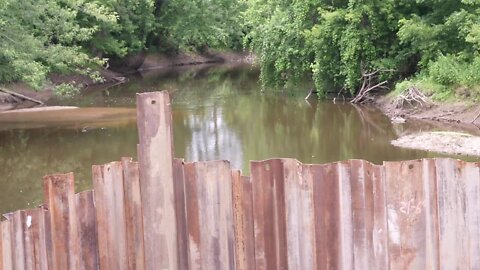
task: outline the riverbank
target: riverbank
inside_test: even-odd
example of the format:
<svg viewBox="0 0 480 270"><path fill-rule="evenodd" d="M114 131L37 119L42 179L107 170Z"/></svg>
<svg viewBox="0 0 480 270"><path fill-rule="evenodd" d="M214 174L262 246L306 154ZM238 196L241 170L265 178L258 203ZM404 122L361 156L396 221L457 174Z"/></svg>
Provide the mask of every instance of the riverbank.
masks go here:
<svg viewBox="0 0 480 270"><path fill-rule="evenodd" d="M394 98L387 96L381 96L376 99L374 104L385 114L392 119L398 119L398 118L418 120L427 120L455 124L463 124L480 126L480 105L474 104L466 101L462 102L458 101L454 102L431 102L413 105L406 104L403 106L399 106L394 102Z"/></svg>
<svg viewBox="0 0 480 270"><path fill-rule="evenodd" d="M17 97L7 93L0 93L0 111L15 110L40 106L46 106L39 103L44 103L48 105L48 101L55 96L54 87L63 84L70 84L84 92L91 88L97 88L103 86L107 87L120 84L128 81L128 77L134 73L158 69L164 69L177 66L182 66L212 63L253 63L256 57L250 53L222 52L209 52L208 54L202 55L191 53L181 53L174 56L170 56L158 54L141 54L129 57L123 60L116 60L110 69L99 70L100 74L103 79L100 83L92 80L89 76L78 74L62 75L64 74L52 74L48 77L49 82L42 90L36 91L32 88L24 83L19 82L6 85L5 88L11 91L35 100L40 102L33 102L29 100Z"/></svg>
<svg viewBox="0 0 480 270"><path fill-rule="evenodd" d="M399 147L437 152L439 153L459 155L475 156L480 157L480 137L469 134L457 132L444 132L438 131L436 132L422 132L403 136L397 139L392 141L392 144Z"/></svg>
<svg viewBox="0 0 480 270"><path fill-rule="evenodd" d="M423 150L447 154L457 155L480 156L480 106L466 102L428 102L421 104L400 106L392 97L387 96L383 96L376 99L375 105L395 123L406 123L396 130L398 138L390 143L398 147Z"/></svg>

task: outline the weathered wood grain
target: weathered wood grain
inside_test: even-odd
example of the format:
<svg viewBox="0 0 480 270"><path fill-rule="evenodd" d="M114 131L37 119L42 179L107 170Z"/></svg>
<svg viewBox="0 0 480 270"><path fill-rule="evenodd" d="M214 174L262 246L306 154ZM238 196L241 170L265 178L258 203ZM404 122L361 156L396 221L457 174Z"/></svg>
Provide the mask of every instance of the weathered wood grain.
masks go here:
<svg viewBox="0 0 480 270"><path fill-rule="evenodd" d="M172 120L169 93L165 92L142 93L137 95L137 122L139 134L139 152L140 182L142 201L142 208L144 229L145 261L147 269L179 269L178 247L175 208L175 190L173 181L173 153Z"/></svg>

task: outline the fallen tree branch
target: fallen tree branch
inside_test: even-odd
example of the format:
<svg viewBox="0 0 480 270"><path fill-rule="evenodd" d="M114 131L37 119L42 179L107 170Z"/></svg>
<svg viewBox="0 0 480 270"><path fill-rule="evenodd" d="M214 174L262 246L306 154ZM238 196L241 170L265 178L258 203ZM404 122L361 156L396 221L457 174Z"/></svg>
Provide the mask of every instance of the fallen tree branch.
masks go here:
<svg viewBox="0 0 480 270"><path fill-rule="evenodd" d="M380 69L371 71L362 70L362 75L360 79L361 81L361 86L358 91L356 95L350 102L353 103L365 103L370 102L375 100L370 94L371 91L376 90L385 90L389 89L387 86L388 81L379 82L379 78L382 77L380 73L385 72L395 72L395 70L387 69Z"/></svg>
<svg viewBox="0 0 480 270"><path fill-rule="evenodd" d="M396 98L395 98L393 102L396 108L401 108L405 106L405 102L412 106L418 105L422 106L425 104L429 103L429 101L427 97L420 91L414 86L411 86Z"/></svg>
<svg viewBox="0 0 480 270"><path fill-rule="evenodd" d="M1 91L5 93L9 94L15 97L30 101L31 101L40 105L44 105L44 103L42 101L29 97L26 96L9 90L2 88L0 88L0 92Z"/></svg>
<svg viewBox="0 0 480 270"><path fill-rule="evenodd" d="M363 101L368 93L373 90L379 88L381 88L385 83L386 85L387 81L384 81L372 86L365 89L361 89L361 90L357 96L350 102L353 103L359 103Z"/></svg>
<svg viewBox="0 0 480 270"><path fill-rule="evenodd" d="M308 95L305 97L305 101L306 100L313 94L317 94L319 92L314 89L316 88L311 88Z"/></svg>

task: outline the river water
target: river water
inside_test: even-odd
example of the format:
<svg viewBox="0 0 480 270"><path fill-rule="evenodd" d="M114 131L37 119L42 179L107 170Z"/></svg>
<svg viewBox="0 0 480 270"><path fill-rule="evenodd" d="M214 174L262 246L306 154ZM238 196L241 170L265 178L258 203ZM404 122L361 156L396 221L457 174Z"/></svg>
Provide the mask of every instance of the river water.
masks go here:
<svg viewBox="0 0 480 270"><path fill-rule="evenodd" d="M439 156L422 151L401 149L393 146L389 143L403 127L392 125L388 118L375 109L357 107L339 102L313 100L306 102L303 97L308 91L308 83L280 91L262 91L258 81L258 70L248 66L222 66L185 67L169 70L158 70L132 76L127 84L101 90L91 90L76 98L53 100L51 105L73 105L83 107L79 110L57 111L48 113L21 114L0 118L0 213L37 206L43 201L42 177L47 174L59 172L75 172L76 192L91 188L91 164L103 164L127 156L136 157L137 133L135 119L135 93L168 89L171 93L173 114L175 157L184 157L187 161L225 159L231 161L232 167L242 169L245 174L249 174L249 160L259 160L274 157L284 157L295 158L305 163L322 163L350 159L365 159L378 164L385 160L400 160Z"/></svg>

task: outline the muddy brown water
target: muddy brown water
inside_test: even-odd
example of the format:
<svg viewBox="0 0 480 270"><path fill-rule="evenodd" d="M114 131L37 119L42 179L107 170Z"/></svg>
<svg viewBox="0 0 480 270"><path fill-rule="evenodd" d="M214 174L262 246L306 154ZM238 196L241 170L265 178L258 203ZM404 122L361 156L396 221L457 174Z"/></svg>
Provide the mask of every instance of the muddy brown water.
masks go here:
<svg viewBox="0 0 480 270"><path fill-rule="evenodd" d="M284 157L295 158L305 163L323 163L349 159L365 159L375 163L381 163L385 160L401 160L441 156L433 153L398 148L391 145L390 141L396 138L396 131L402 126L393 126L387 117L375 109L356 107L346 104L312 100L308 103L303 99L309 88L308 83L280 91L262 91L258 81L258 71L248 66L198 66L194 67L156 71L132 76L127 84L106 89L93 89L76 98L50 101L51 105L62 105L79 106L79 110L56 111L41 115L31 116L0 117L0 213L37 206L43 201L42 176L57 172L75 172L76 192L91 188L91 165L114 161L126 156L136 157L137 133L135 119L135 93L168 89L172 97L175 157L183 157L188 161L224 159L230 160L234 168L242 169L245 174L249 174L249 160L259 160L274 157Z"/></svg>

